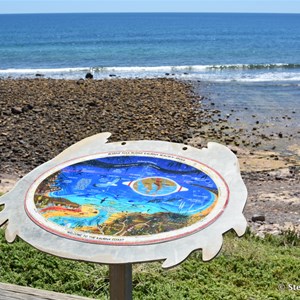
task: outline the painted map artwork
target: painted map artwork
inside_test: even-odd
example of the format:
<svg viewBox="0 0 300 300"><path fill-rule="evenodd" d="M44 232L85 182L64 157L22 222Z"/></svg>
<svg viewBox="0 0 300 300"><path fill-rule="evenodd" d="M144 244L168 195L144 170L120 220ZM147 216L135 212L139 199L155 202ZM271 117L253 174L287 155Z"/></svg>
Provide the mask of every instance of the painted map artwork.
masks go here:
<svg viewBox="0 0 300 300"><path fill-rule="evenodd" d="M32 202L27 200L26 209L32 220L49 231L66 237L89 242L138 244L169 240L196 230L206 224L202 222L219 205L221 211L227 199L225 194L220 198L220 191L216 182L224 183L213 170L196 163L173 156L165 158L155 153L155 156L143 155L113 155L85 160L63 167L57 171L45 175L41 182L34 188ZM218 205L220 199L222 203Z"/></svg>

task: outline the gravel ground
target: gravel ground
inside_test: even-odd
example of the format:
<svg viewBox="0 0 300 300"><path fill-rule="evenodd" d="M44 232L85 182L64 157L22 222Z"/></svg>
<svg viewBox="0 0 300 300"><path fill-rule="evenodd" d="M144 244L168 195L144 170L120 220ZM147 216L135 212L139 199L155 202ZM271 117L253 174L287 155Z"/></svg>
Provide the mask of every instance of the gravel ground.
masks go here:
<svg viewBox="0 0 300 300"><path fill-rule="evenodd" d="M52 158L74 143L94 134L107 131L112 133L111 141L152 139L183 143L198 147L204 147L208 141L215 141L228 145L239 158L242 174L248 189L249 195L245 210L245 214L252 229L259 235L269 232L276 234L282 230L292 228L300 231L300 219L299 140L296 134L286 140L276 136L276 144L279 138L288 145L289 153L283 153L264 149L264 140L268 140L268 146L274 137L264 134L258 123L256 130L243 131L227 120L220 111L208 107L209 100L195 93L191 83L165 79L62 80L44 79L29 79L11 80L0 80L0 192L8 192L17 180L35 167ZM260 220L253 221L258 215Z"/></svg>

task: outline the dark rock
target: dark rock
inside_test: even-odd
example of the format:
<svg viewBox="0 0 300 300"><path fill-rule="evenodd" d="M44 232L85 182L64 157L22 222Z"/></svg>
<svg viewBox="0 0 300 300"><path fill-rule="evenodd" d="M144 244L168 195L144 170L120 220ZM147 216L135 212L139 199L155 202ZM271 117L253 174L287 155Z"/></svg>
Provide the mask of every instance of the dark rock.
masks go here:
<svg viewBox="0 0 300 300"><path fill-rule="evenodd" d="M84 84L84 80L85 79L81 78L76 82L76 84L80 85Z"/></svg>
<svg viewBox="0 0 300 300"><path fill-rule="evenodd" d="M116 77L116 75L114 74L109 74L109 77Z"/></svg>
<svg viewBox="0 0 300 300"><path fill-rule="evenodd" d="M93 107L97 106L97 103L94 101L89 102L87 103L88 105Z"/></svg>
<svg viewBox="0 0 300 300"><path fill-rule="evenodd" d="M26 105L22 107L22 112L26 112L33 109L33 105L29 104Z"/></svg>
<svg viewBox="0 0 300 300"><path fill-rule="evenodd" d="M36 73L38 74L35 74L36 77L44 77L44 74Z"/></svg>
<svg viewBox="0 0 300 300"><path fill-rule="evenodd" d="M296 174L297 170L296 166L290 166L289 169L289 173L292 174Z"/></svg>
<svg viewBox="0 0 300 300"><path fill-rule="evenodd" d="M11 111L7 110L6 110L2 112L2 114L7 116L11 115Z"/></svg>
<svg viewBox="0 0 300 300"><path fill-rule="evenodd" d="M264 222L265 220L265 215L261 214L254 214L251 219L253 222Z"/></svg>
<svg viewBox="0 0 300 300"><path fill-rule="evenodd" d="M17 107L12 107L11 110L12 113L15 114L21 114L23 112L22 109L23 108Z"/></svg>
<svg viewBox="0 0 300 300"><path fill-rule="evenodd" d="M89 72L88 72L85 77L87 79L93 79L93 74Z"/></svg>

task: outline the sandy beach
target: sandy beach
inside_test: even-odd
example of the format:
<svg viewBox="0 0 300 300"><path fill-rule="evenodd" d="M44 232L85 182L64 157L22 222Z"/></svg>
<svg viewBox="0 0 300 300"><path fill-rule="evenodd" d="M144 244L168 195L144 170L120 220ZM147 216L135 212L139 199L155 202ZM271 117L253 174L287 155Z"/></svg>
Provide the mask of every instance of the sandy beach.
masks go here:
<svg viewBox="0 0 300 300"><path fill-rule="evenodd" d="M277 234L283 229L300 229L300 196L299 192L300 146L297 129L291 130L290 135L285 137L264 128L264 124L257 122L254 129L239 125L221 111L215 108L209 99L201 96L201 83L197 83L197 90L194 83L178 81L171 79L121 79L99 80L61 80L36 78L38 79L0 79L0 192L8 192L18 179L37 166L54 157L67 147L84 138L100 132L112 132L111 141L134 140L149 139L183 143L197 147L205 147L208 141L215 141L229 146L239 159L243 178L247 186L249 194L245 213L250 226L257 234L262 235L266 232ZM284 145L288 151L282 151L280 145ZM272 143L277 146L271 148Z"/></svg>

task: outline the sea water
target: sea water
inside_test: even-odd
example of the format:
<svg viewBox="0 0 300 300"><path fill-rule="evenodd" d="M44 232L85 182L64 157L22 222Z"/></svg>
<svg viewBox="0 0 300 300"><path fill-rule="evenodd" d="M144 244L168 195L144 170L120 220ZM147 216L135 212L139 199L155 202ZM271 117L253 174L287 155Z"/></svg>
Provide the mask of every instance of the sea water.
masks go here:
<svg viewBox="0 0 300 300"><path fill-rule="evenodd" d="M179 14L175 13L145 14L97 14L40 14L0 15L0 76L29 76L41 73L48 77L77 78L92 70L96 78L108 77L113 74L122 77L143 77L170 76L218 81L285 81L300 80L300 14L215 14L211 13Z"/></svg>
<svg viewBox="0 0 300 300"><path fill-rule="evenodd" d="M33 78L38 74L47 78L58 78L75 79L84 78L87 72L93 73L95 79L110 78L151 78L166 77L200 82L199 92L213 99L219 109L238 109L245 119L254 114L260 114L261 120L277 118L276 125L285 127L289 119L287 131L299 128L300 70L300 14L270 14L164 13L139 13L119 14L115 13L107 14L96 13L94 14L38 14L0 15L0 78ZM243 110L247 106L247 113ZM277 122L279 118L283 123Z"/></svg>

